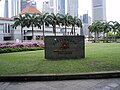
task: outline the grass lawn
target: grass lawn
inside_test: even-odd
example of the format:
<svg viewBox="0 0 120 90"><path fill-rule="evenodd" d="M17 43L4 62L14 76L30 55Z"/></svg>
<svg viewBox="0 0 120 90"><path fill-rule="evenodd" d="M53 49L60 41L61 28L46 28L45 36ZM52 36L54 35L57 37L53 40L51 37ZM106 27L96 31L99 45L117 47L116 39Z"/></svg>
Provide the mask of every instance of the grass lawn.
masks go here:
<svg viewBox="0 0 120 90"><path fill-rule="evenodd" d="M74 59L66 60L45 60L44 57L44 51L42 50L34 51L20 52L10 53L0 54L0 74L40 74L57 73L74 73L91 72L107 71L111 71L120 70L120 44L118 43L87 43L86 46L86 57L85 59L81 59L73 60Z"/></svg>

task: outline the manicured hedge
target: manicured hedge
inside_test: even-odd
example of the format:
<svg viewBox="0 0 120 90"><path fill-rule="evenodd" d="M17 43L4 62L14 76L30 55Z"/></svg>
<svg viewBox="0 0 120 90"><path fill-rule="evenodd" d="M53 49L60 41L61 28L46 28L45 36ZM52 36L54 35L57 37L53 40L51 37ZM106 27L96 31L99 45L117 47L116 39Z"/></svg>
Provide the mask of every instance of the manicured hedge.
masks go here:
<svg viewBox="0 0 120 90"><path fill-rule="evenodd" d="M19 47L15 48L0 48L0 53L4 53L17 52L25 51L29 51L42 50L45 48L43 47Z"/></svg>
<svg viewBox="0 0 120 90"><path fill-rule="evenodd" d="M28 51L41 50L45 49L44 48L44 43L36 42L38 43L26 42L24 43L0 43L0 53L6 53L15 52Z"/></svg>

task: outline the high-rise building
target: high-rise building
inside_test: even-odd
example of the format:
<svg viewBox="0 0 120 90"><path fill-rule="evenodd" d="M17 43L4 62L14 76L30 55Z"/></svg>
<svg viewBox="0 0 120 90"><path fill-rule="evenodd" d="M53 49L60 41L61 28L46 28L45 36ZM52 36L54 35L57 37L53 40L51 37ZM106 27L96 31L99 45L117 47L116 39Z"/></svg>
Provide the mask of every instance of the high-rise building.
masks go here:
<svg viewBox="0 0 120 90"><path fill-rule="evenodd" d="M65 0L58 0L58 13L65 14Z"/></svg>
<svg viewBox="0 0 120 90"><path fill-rule="evenodd" d="M95 20L106 21L106 0L92 0L92 19Z"/></svg>
<svg viewBox="0 0 120 90"><path fill-rule="evenodd" d="M56 13L58 13L58 7L57 9L58 5L58 0L50 0L50 13L58 14Z"/></svg>
<svg viewBox="0 0 120 90"><path fill-rule="evenodd" d="M28 6L32 6L36 7L36 2L33 0L11 0L11 17L16 16L25 8Z"/></svg>
<svg viewBox="0 0 120 90"><path fill-rule="evenodd" d="M5 0L4 7L4 17L9 17L9 13L8 6L8 0Z"/></svg>
<svg viewBox="0 0 120 90"><path fill-rule="evenodd" d="M83 14L83 23L88 24L88 14Z"/></svg>
<svg viewBox="0 0 120 90"><path fill-rule="evenodd" d="M36 7L36 2L33 0L32 0L29 5L30 6Z"/></svg>
<svg viewBox="0 0 120 90"><path fill-rule="evenodd" d="M20 1L22 0L11 0L11 17L15 16L19 14L21 10L20 5L21 7L21 5Z"/></svg>
<svg viewBox="0 0 120 90"><path fill-rule="evenodd" d="M68 13L73 16L78 16L78 0L67 0L67 13Z"/></svg>
<svg viewBox="0 0 120 90"><path fill-rule="evenodd" d="M36 7L36 2L33 0L21 0L21 11L28 6L32 6Z"/></svg>
<svg viewBox="0 0 120 90"><path fill-rule="evenodd" d="M45 13L49 13L50 11L49 5L49 1L44 1L43 4L42 12Z"/></svg>

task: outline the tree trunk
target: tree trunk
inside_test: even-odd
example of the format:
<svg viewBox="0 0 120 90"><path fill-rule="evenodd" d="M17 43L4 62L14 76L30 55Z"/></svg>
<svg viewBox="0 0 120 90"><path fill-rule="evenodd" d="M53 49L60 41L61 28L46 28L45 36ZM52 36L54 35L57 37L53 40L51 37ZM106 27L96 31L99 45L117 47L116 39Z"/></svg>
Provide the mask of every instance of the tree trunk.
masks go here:
<svg viewBox="0 0 120 90"><path fill-rule="evenodd" d="M44 23L43 26L43 41L44 39L44 35L45 37L44 31L45 33L44 28Z"/></svg>
<svg viewBox="0 0 120 90"><path fill-rule="evenodd" d="M33 27L33 23L32 25L32 40L34 40L34 34Z"/></svg>
<svg viewBox="0 0 120 90"><path fill-rule="evenodd" d="M103 42L106 42L105 35L105 30L103 33Z"/></svg>
<svg viewBox="0 0 120 90"><path fill-rule="evenodd" d="M94 42L98 41L97 40L97 32L95 30L95 35Z"/></svg>
<svg viewBox="0 0 120 90"><path fill-rule="evenodd" d="M75 34L75 25L74 27L74 36Z"/></svg>
<svg viewBox="0 0 120 90"><path fill-rule="evenodd" d="M112 41L116 42L115 31L114 34L114 40Z"/></svg>
<svg viewBox="0 0 120 90"><path fill-rule="evenodd" d="M73 25L71 29L71 33L73 36Z"/></svg>
<svg viewBox="0 0 120 90"><path fill-rule="evenodd" d="M108 44L108 34L106 32L106 41Z"/></svg>
<svg viewBox="0 0 120 90"><path fill-rule="evenodd" d="M53 26L53 32L56 37L56 26L57 25Z"/></svg>
<svg viewBox="0 0 120 90"><path fill-rule="evenodd" d="M97 40L99 43L99 32L97 32Z"/></svg>
<svg viewBox="0 0 120 90"><path fill-rule="evenodd" d="M66 37L66 32L67 32L66 28L66 24L65 27L65 35Z"/></svg>
<svg viewBox="0 0 120 90"><path fill-rule="evenodd" d="M21 26L21 42L23 42L23 28Z"/></svg>

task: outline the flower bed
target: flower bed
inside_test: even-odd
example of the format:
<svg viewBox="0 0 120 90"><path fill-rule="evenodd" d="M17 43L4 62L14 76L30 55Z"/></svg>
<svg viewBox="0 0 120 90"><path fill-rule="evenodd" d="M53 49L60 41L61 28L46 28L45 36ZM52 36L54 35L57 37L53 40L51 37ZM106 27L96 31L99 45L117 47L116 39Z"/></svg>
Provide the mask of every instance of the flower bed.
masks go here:
<svg viewBox="0 0 120 90"><path fill-rule="evenodd" d="M11 43L7 42L9 43L0 43L0 53L6 53L13 52L26 51L40 50L43 50L44 48L44 43L40 42L34 43L36 42L29 42L17 43L15 42Z"/></svg>

